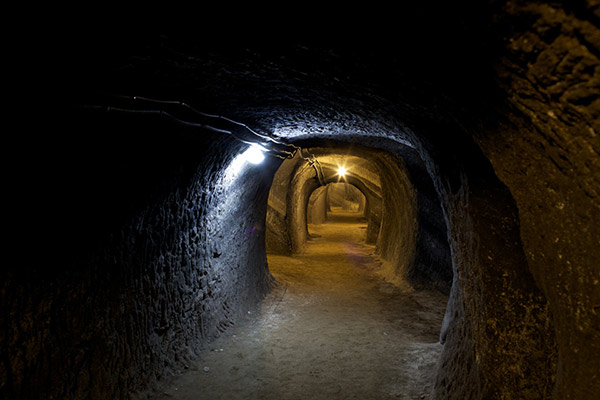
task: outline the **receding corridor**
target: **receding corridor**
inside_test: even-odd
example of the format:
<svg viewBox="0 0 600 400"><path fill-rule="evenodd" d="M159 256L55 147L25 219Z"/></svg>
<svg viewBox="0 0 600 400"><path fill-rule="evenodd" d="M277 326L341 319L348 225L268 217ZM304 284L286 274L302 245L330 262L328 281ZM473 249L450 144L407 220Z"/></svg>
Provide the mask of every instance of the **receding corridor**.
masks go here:
<svg viewBox="0 0 600 400"><path fill-rule="evenodd" d="M377 274L378 262L373 256L374 246L364 244L366 223L360 220L357 213L340 211L330 214L326 224L308 226L312 236L303 254L293 257L268 255L269 267L278 284L263 303L260 310L251 310L245 320L210 346L200 357L195 370L186 372L166 388L161 389L159 399L420 399L429 392L441 348L438 338L447 298L438 292L405 288L387 282Z"/></svg>
<svg viewBox="0 0 600 400"><path fill-rule="evenodd" d="M600 389L600 7L600 1L471 0L391 3L391 7L292 7L292 11L206 4L180 13L175 29L170 29L161 6L159 21L104 7L115 18L98 18L99 7L57 19L45 14L28 28L6 34L12 124L5 147L9 156L4 187L8 199L7 258L0 269L0 400L334 399L505 400L597 400Z"/></svg>

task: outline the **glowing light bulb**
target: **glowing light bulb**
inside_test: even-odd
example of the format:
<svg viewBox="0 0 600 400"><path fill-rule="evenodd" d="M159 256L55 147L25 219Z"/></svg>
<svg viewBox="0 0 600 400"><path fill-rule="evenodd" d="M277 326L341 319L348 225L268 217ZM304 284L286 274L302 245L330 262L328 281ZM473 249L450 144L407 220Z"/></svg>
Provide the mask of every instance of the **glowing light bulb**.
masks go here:
<svg viewBox="0 0 600 400"><path fill-rule="evenodd" d="M340 176L344 176L346 173L347 172L345 168L343 167L339 167L337 172L338 172L339 177Z"/></svg>
<svg viewBox="0 0 600 400"><path fill-rule="evenodd" d="M263 148L258 145L253 145L244 152L244 157L246 161L253 164L257 164L261 163L264 160L265 156L264 158Z"/></svg>

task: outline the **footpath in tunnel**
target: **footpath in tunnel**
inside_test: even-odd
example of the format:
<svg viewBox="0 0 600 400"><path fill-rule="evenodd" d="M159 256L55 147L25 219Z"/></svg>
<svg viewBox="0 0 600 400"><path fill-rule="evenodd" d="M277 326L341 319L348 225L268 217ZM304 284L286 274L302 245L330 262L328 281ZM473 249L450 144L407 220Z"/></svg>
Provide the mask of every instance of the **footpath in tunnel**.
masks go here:
<svg viewBox="0 0 600 400"><path fill-rule="evenodd" d="M433 382L436 363L442 347L438 338L447 298L437 291L415 290L386 282L377 272L379 263L374 255L375 247L364 244L366 224L356 213L348 212L329 213L327 224L308 226L312 237L303 253L292 257L268 255L269 267L278 284L257 310L248 311L248 316L226 335L218 339L203 353L193 369L176 378L154 398L162 399L426 399Z"/></svg>

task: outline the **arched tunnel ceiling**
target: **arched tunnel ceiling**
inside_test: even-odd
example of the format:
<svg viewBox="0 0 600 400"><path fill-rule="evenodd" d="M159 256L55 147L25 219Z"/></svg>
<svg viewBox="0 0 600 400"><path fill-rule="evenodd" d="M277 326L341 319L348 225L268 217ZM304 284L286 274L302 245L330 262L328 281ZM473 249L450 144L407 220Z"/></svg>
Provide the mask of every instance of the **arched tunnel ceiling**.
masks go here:
<svg viewBox="0 0 600 400"><path fill-rule="evenodd" d="M325 174L328 182L336 181L340 180L337 172L339 167L343 167L347 170L346 175L354 175L365 181L380 188L381 184L379 175L375 167L368 159L356 156L350 156L342 154L322 155L317 157L323 167L329 170L327 174ZM309 149L309 152L313 152L313 149Z"/></svg>
<svg viewBox="0 0 600 400"><path fill-rule="evenodd" d="M329 138L372 136L391 137L405 144L413 143L414 118L446 118L438 107L450 107L453 103L445 99L448 93L478 105L483 97L471 96L471 91L481 91L490 68L481 30L486 21L469 17L482 9L478 2L449 6L439 2L440 14L429 15L424 7L412 4L396 5L393 12L380 14L366 27L365 14L341 9L298 12L292 15L256 18L254 14L236 20L229 11L224 21L219 18L188 30L159 34L102 31L96 35L62 38L60 45L65 47L66 67L59 75L74 83L65 95L80 99L86 97L95 104L103 94L142 96L185 101L204 111L224 115L249 124L261 132L294 139L322 137ZM460 22L463 30L450 29ZM479 35L469 34L477 28ZM348 11L354 16L346 19Z"/></svg>

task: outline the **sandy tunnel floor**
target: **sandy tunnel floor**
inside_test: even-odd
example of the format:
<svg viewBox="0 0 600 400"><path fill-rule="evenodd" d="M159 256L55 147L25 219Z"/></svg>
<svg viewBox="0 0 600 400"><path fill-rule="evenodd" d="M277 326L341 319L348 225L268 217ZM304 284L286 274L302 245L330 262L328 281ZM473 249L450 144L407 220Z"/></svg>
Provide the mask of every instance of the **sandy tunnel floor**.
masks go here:
<svg viewBox="0 0 600 400"><path fill-rule="evenodd" d="M401 288L385 281L377 274L378 262L373 256L374 247L363 244L366 226L353 213L332 213L327 224L310 226L312 237L303 255L292 257L269 255L268 260L271 271L279 283L258 310L249 313L247 319L236 326L228 336L218 339L202 355L195 368L176 378L168 388L164 389L157 399L329 399L427 399L436 363L442 347L437 341L447 298L438 292Z"/></svg>

